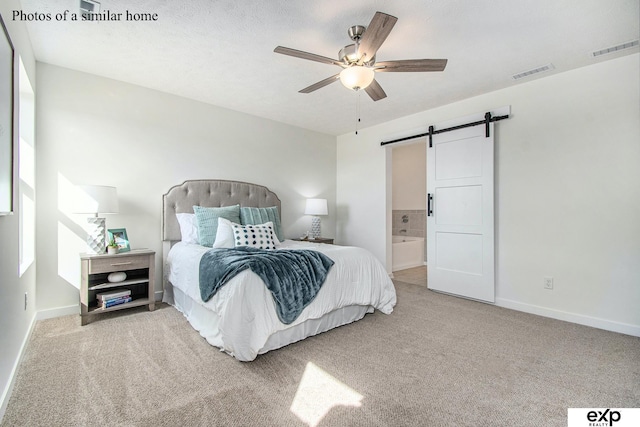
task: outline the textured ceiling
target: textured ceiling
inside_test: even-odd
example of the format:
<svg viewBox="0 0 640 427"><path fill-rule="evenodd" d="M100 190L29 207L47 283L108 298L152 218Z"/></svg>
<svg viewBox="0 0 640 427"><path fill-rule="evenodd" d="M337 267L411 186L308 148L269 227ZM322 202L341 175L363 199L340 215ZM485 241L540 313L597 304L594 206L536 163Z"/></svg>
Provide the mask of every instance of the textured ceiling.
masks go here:
<svg viewBox="0 0 640 427"><path fill-rule="evenodd" d="M361 127L366 127L473 96L638 51L638 47L625 51L593 58L590 52L639 39L639 0L444 0L360 1L328 0L273 1L261 0L199 0L179 1L157 0L101 0L101 12L123 13L123 20L110 22L55 21L55 14L66 11L79 12L79 0L22 0L24 13L51 13L52 21L30 21L27 25L37 60L159 90L254 115L333 135L343 134L354 130L358 95L360 99ZM355 24L367 25L377 10L399 17L398 22L377 55L377 61L426 58L449 58L447 69L441 73L377 73L376 78L389 96L375 103L363 92L359 95L336 83L309 94L299 94L298 90L338 72L341 68L273 53L273 49L279 45L336 58L339 49L351 42L346 29ZM510 76L549 63L554 63L554 71L515 81ZM125 10L140 13L158 13L156 22L124 22Z"/></svg>

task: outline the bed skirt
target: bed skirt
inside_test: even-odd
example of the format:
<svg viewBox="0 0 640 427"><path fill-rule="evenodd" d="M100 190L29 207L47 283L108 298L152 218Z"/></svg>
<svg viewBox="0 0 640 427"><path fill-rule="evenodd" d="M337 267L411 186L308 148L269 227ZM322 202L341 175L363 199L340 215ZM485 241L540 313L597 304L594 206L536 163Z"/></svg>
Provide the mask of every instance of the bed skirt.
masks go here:
<svg viewBox="0 0 640 427"><path fill-rule="evenodd" d="M258 354L263 354L269 351L277 349L311 336L327 331L333 328L351 323L361 319L368 313L372 313L375 309L370 306L355 305L341 308L328 313L321 318L309 319L301 323L276 332L270 336L262 348L253 350ZM218 327L219 321L218 315L192 299L179 289L167 283L167 287L164 300L182 312L194 329L212 345L217 347L235 357L233 353L226 350L222 336Z"/></svg>

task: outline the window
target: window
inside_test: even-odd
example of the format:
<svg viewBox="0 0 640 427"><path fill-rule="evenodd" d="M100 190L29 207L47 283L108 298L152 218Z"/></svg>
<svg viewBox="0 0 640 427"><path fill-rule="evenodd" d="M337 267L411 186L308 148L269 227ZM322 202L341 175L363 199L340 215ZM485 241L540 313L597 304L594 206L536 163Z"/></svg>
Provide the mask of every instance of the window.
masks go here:
<svg viewBox="0 0 640 427"><path fill-rule="evenodd" d="M18 189L19 193L20 215L19 221L20 233L20 276L22 276L33 263L35 259L35 98L33 90L22 61L20 57L19 62L19 164L19 184Z"/></svg>

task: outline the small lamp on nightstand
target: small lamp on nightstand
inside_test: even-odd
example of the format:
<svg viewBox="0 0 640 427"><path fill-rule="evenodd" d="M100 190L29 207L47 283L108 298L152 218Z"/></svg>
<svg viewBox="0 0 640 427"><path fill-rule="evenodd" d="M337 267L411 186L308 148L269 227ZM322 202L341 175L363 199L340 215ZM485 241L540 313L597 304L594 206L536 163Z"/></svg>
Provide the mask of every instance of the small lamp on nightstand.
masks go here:
<svg viewBox="0 0 640 427"><path fill-rule="evenodd" d="M95 216L87 218L88 226L88 230L87 242L89 253L103 254L106 250L105 234L106 234L105 218L98 218L98 213L118 213L119 209L116 187L107 186L86 185L82 186L77 186L78 190L78 198L75 213L91 213Z"/></svg>
<svg viewBox="0 0 640 427"><path fill-rule="evenodd" d="M311 237L313 239L321 237L321 226L320 215L328 215L327 200L325 199L307 199L306 203L305 214L308 215L312 215L312 226L310 239Z"/></svg>

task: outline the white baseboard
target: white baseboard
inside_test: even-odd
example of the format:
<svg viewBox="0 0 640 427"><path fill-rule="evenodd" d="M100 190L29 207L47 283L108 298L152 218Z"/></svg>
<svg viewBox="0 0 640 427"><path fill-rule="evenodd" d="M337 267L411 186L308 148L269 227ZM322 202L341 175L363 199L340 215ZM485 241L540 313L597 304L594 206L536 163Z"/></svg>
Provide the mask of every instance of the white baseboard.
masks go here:
<svg viewBox="0 0 640 427"><path fill-rule="evenodd" d="M69 315L80 315L80 309L79 305L73 305L69 306L37 311L37 320L40 320L58 317ZM154 291L154 297L156 302L161 302L163 295L163 291Z"/></svg>
<svg viewBox="0 0 640 427"><path fill-rule="evenodd" d="M80 315L80 309L79 305L73 305L69 306L37 311L37 315L36 313L37 320L41 320L69 315Z"/></svg>
<svg viewBox="0 0 640 427"><path fill-rule="evenodd" d="M542 316L592 327L633 336L640 337L640 326L618 322L569 312L562 311L534 305L522 303L516 301L500 298L496 298L495 305L506 308Z"/></svg>
<svg viewBox="0 0 640 427"><path fill-rule="evenodd" d="M41 320L64 316L69 315L80 315L80 309L79 305L70 305L72 306L61 307L38 311L36 314L37 317L36 320ZM154 294L155 301L157 302L162 301L163 291L156 291Z"/></svg>
<svg viewBox="0 0 640 427"><path fill-rule="evenodd" d="M3 419L13 388L17 373L30 337L37 319L37 313L35 313L30 323L27 333L26 333L22 343L17 357L11 371L8 382L0 398L0 421Z"/></svg>

